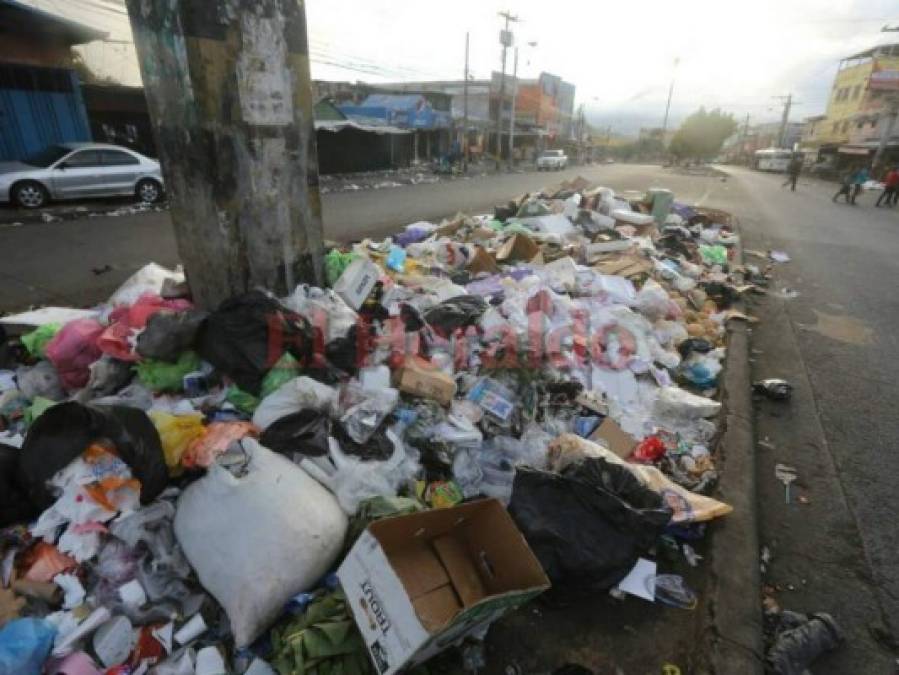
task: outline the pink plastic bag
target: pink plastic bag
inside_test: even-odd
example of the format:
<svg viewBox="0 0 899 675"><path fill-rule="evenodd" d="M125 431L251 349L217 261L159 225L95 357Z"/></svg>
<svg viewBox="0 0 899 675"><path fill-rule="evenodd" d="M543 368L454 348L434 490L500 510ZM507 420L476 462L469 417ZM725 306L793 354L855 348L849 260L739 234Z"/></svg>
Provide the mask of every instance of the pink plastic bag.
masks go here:
<svg viewBox="0 0 899 675"><path fill-rule="evenodd" d="M145 293L131 307L119 307L110 314L110 326L105 329L97 342L98 346L102 352L122 361L137 361L140 357L134 351L134 340L138 331L144 329L150 316L164 309L178 311L188 310L193 306L189 301L181 299L167 300L151 293Z"/></svg>
<svg viewBox="0 0 899 675"><path fill-rule="evenodd" d="M65 388L71 390L83 388L87 384L89 377L89 366L101 357L102 353L97 345L97 341L105 327L94 319L77 319L66 324L47 345L45 352L47 358L55 367Z"/></svg>

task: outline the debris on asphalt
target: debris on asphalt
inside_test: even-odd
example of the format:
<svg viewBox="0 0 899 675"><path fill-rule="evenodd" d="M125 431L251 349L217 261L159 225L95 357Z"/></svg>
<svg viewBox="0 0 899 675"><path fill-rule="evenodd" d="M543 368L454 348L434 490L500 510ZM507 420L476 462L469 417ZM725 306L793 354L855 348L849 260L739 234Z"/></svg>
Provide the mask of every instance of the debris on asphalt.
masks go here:
<svg viewBox="0 0 899 675"><path fill-rule="evenodd" d="M792 395L793 388L792 384L785 380L777 378L769 378L757 382L753 384L753 392L763 395L767 398L773 400L789 400Z"/></svg>
<svg viewBox="0 0 899 675"><path fill-rule="evenodd" d="M768 256L773 262L780 263L786 263L791 261L789 254L783 251L773 250L768 252Z"/></svg>
<svg viewBox="0 0 899 675"><path fill-rule="evenodd" d="M728 214L678 203L667 189L625 197L580 177L500 205L492 214L411 224L395 237L334 248L325 255L328 289L301 285L283 299L259 289L229 299L207 313L192 305L183 273L150 264L131 277L104 303L88 310L47 308L2 318L4 365L0 381L0 672L214 673L391 673L407 671L465 640L462 659L476 671L484 665L483 641L491 622L540 595L577 603L590 594L623 593L689 610L703 599L695 581L707 522L730 514L732 506L713 497L728 320L751 320L739 307L747 280L735 257L738 238Z"/></svg>
<svg viewBox="0 0 899 675"><path fill-rule="evenodd" d="M774 643L767 652L766 663L768 670L776 675L802 675L819 656L838 647L845 639L844 632L830 614L822 613L807 615L785 610L780 614L775 633Z"/></svg>
<svg viewBox="0 0 899 675"><path fill-rule="evenodd" d="M783 483L785 487L785 504L791 504L790 485L797 480L798 476L797 472L795 468L784 464L778 463L775 467L775 475L776 479Z"/></svg>

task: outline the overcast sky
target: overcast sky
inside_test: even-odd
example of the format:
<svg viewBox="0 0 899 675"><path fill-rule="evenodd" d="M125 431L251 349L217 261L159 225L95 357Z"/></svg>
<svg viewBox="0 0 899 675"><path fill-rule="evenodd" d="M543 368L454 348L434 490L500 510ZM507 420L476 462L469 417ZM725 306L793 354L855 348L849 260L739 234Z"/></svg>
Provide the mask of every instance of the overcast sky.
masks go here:
<svg viewBox="0 0 899 675"><path fill-rule="evenodd" d="M772 97L792 92L800 103L790 118L795 120L824 111L838 58L883 42L899 41L899 33L880 33L884 23L899 24L899 3L887 0L679 0L622 0L602 3L583 0L461 0L440 4L423 0L306 0L314 79L383 81L462 78L465 34L469 30L471 69L475 77L489 77L491 70L500 68L499 11L508 8L521 19L513 26L519 46L536 40L536 47L522 46L518 69L523 76L534 76L542 70L556 74L577 85L577 101L584 104L593 119L624 127L626 118L646 120L646 124L660 125L675 58L679 58L672 109L675 120L702 105L723 108L743 118L748 112L756 122L778 118L781 103ZM131 40L123 0L23 0L28 3L109 31L111 40ZM140 84L132 46L108 42L86 46L85 55L93 67L128 84Z"/></svg>

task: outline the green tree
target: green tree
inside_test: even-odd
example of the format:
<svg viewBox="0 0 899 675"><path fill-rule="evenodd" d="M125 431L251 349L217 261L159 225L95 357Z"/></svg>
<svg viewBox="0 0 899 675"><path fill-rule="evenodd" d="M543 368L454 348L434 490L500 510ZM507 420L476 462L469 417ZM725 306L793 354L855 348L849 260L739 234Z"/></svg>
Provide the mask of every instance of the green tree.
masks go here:
<svg viewBox="0 0 899 675"><path fill-rule="evenodd" d="M669 146L669 151L679 159L711 159L719 152L724 141L736 131L738 124L731 114L722 112L719 108L707 112L703 106L698 111L690 115L682 124L675 134Z"/></svg>

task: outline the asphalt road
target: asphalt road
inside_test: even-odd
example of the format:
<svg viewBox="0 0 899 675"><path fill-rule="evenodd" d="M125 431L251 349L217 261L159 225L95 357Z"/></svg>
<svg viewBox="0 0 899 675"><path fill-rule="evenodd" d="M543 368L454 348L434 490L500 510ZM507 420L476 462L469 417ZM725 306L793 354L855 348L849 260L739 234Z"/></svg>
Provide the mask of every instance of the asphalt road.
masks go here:
<svg viewBox="0 0 899 675"><path fill-rule="evenodd" d="M776 267L773 290L792 289L800 294L790 300L773 293L754 302L753 310L761 319L752 337L754 377L787 377L796 387L790 403L756 402L761 540L772 555L764 577L781 607L804 612L830 612L845 626L848 644L815 665L814 673L894 673L899 622L899 525L896 518L896 483L899 478L899 415L895 406L899 363L899 301L895 292L899 261L899 211L873 208L874 194L865 194L857 207L831 203L832 185L802 179L796 194L780 188L780 177L727 168L731 178L687 176L650 166L611 165L551 174L513 174L365 192L330 194L324 197L326 236L339 240L385 234L418 219L437 219L461 210L477 213L504 199L578 173L619 190L664 186L674 190L679 199L728 209L740 217L745 249L785 249L793 261ZM38 303L82 304L99 301L130 273L149 260L172 266L178 259L167 212L15 226L0 226L0 312ZM786 504L784 486L773 477L776 462L794 466L800 475ZM554 644L559 658L583 645L573 630L560 633ZM596 666L609 666L597 644ZM633 673L626 656L615 665ZM113 269L96 275L91 269L108 265Z"/></svg>
<svg viewBox="0 0 899 675"><path fill-rule="evenodd" d="M166 211L21 224L22 214L12 209L0 209L0 311L12 311L40 304L88 305L102 300L136 269L150 260L173 267L179 260L169 215ZM481 176L468 179L376 190L327 194L323 196L323 211L326 237L342 241L373 235L385 236L416 220L437 220L460 211L482 212L514 196L582 173L589 178L607 182L619 189L644 189L648 180L658 184L673 184L687 198L701 198L716 179L700 179L671 176L657 167L630 165L610 165L548 173L527 173ZM104 204L88 204L88 210Z"/></svg>

